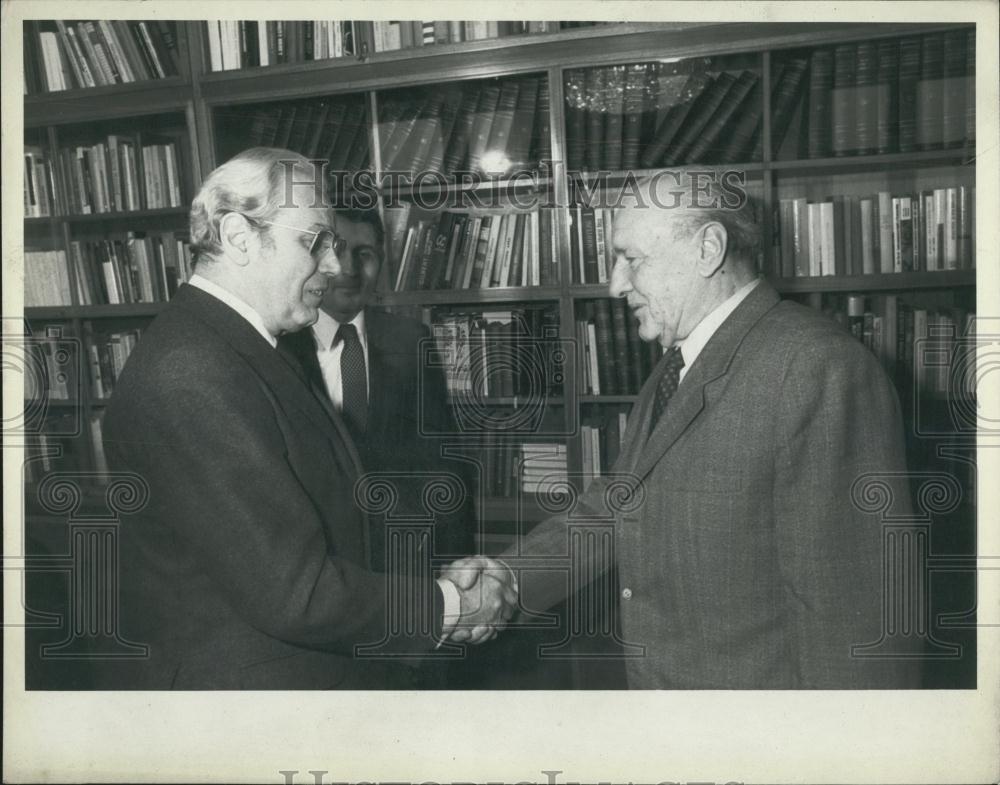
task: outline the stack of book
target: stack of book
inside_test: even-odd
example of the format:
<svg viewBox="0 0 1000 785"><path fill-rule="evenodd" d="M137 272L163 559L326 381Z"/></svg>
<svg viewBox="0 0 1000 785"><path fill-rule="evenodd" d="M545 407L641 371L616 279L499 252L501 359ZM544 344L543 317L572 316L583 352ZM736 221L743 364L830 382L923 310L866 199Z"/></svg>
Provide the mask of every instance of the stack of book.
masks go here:
<svg viewBox="0 0 1000 785"><path fill-rule="evenodd" d="M149 302L163 302L169 300L180 284L188 280L193 272L190 249L185 241L170 232L152 233L128 232L124 238L88 242L71 240L70 250L77 279L79 303L83 305Z"/></svg>
<svg viewBox="0 0 1000 785"><path fill-rule="evenodd" d="M329 171L359 171L367 168L369 161L369 140L367 116L364 99L357 97L347 97L291 102L261 104L253 107L241 107L230 119L239 137L233 154L247 147L260 146L284 148L300 153L312 160L321 159L329 162Z"/></svg>
<svg viewBox="0 0 1000 785"><path fill-rule="evenodd" d="M637 321L628 311L625 299L602 299L583 303L579 306L576 333L578 352L578 364L582 388L585 394L600 395L636 395L661 354L661 349L655 342L645 343L639 338Z"/></svg>
<svg viewBox="0 0 1000 785"><path fill-rule="evenodd" d="M73 302L66 253L62 250L28 251L24 253L24 307L69 305Z"/></svg>
<svg viewBox="0 0 1000 785"><path fill-rule="evenodd" d="M40 147L34 146L26 146L24 154L24 207L25 217L38 217L51 216L57 214L56 191L51 163Z"/></svg>
<svg viewBox="0 0 1000 785"><path fill-rule="evenodd" d="M623 446L628 420L628 413L624 411L606 412L595 424L581 424L582 462L585 491L593 479L609 471L614 465Z"/></svg>
<svg viewBox="0 0 1000 785"><path fill-rule="evenodd" d="M538 403L540 398L562 395L562 365L558 358L563 353L558 339L558 317L556 311L541 306L521 309L435 314L432 318L432 331L444 364L448 394L459 402L466 397L478 400L496 398L522 399L527 403Z"/></svg>
<svg viewBox="0 0 1000 785"><path fill-rule="evenodd" d="M180 74L175 22L109 20L87 21L58 21L51 22L26 21L23 32L25 77L25 93L34 93L128 83L152 79L161 79Z"/></svg>
<svg viewBox="0 0 1000 785"><path fill-rule="evenodd" d="M705 70L698 61L684 61L676 64L644 63L567 71L565 86L567 164L569 171L609 171L666 167L684 163L731 163L748 159L758 130L763 106L759 75L752 71Z"/></svg>
<svg viewBox="0 0 1000 785"><path fill-rule="evenodd" d="M214 20L205 22L210 68L214 72L285 63L293 63L357 55L360 23L352 21L268 21Z"/></svg>
<svg viewBox="0 0 1000 785"><path fill-rule="evenodd" d="M91 371L92 393L95 399L103 400L111 396L118 378L130 354L138 342L141 334L138 329L105 333L91 332L88 344L88 359Z"/></svg>
<svg viewBox="0 0 1000 785"><path fill-rule="evenodd" d="M589 284L609 282L615 261L615 254L613 244L613 211L608 208L577 206L570 208L571 233L571 258L575 282Z"/></svg>
<svg viewBox="0 0 1000 785"><path fill-rule="evenodd" d="M805 198L779 199L776 221L780 246L775 256L776 275L790 277L971 269L975 267L975 187L955 186L902 195L884 191L868 196L832 196L821 202L809 202Z"/></svg>
<svg viewBox="0 0 1000 785"><path fill-rule="evenodd" d="M970 351L960 349L963 339L971 337L976 314L957 307L932 309L914 307L897 295L866 296L862 295L847 295L826 310L877 356L888 374L896 382L904 403L912 400L915 389L933 398L973 397L975 390L975 373L957 372L956 363L970 358Z"/></svg>
<svg viewBox="0 0 1000 785"><path fill-rule="evenodd" d="M501 175L507 172L529 170L550 157L550 143L548 83L546 77L522 76L510 78L394 92L380 102L378 131L383 171L432 172L444 175L467 172Z"/></svg>
<svg viewBox="0 0 1000 785"><path fill-rule="evenodd" d="M67 214L91 214L178 207L183 205L181 172L185 171L177 142L143 143L139 138L110 134L106 140L90 146L77 146L60 149L57 154L56 168L59 182L64 186L56 191L57 212Z"/></svg>
<svg viewBox="0 0 1000 785"><path fill-rule="evenodd" d="M975 137L975 30L959 30L881 41L866 41L813 50L806 58L795 56L783 65L789 77L779 82L773 95L775 154L789 127L785 110L803 100L803 113L799 155L811 158L934 150L974 144ZM798 75L805 69L808 78Z"/></svg>
<svg viewBox="0 0 1000 785"><path fill-rule="evenodd" d="M559 493L566 488L568 481L566 446L562 444L525 442L520 445L521 461L521 492L526 493Z"/></svg>
<svg viewBox="0 0 1000 785"><path fill-rule="evenodd" d="M448 211L433 213L404 208L389 213L390 259L386 270L388 287L395 291L486 288L554 285L558 280L551 210L539 209L528 212L489 213Z"/></svg>
<svg viewBox="0 0 1000 785"><path fill-rule="evenodd" d="M595 22L519 21L456 21L452 20L422 21L407 20L403 21L374 21L373 26L375 52L383 52L439 44L455 43L529 34L556 32L560 30L602 24Z"/></svg>

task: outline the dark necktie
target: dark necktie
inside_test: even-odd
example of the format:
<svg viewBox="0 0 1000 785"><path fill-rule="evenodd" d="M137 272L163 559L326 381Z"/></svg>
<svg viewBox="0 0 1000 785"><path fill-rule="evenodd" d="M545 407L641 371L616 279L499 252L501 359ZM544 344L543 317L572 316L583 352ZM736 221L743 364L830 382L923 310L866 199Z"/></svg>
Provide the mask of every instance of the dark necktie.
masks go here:
<svg viewBox="0 0 1000 785"><path fill-rule="evenodd" d="M363 350L354 324L347 323L340 325L335 341L343 341L343 348L340 361L343 398L343 415L353 433L359 436L365 432L367 421L368 398L366 365Z"/></svg>
<svg viewBox="0 0 1000 785"><path fill-rule="evenodd" d="M656 427L670 399L676 391L679 383L680 372L685 363L679 346L674 346L667 350L663 359L664 369L657 386L653 406L653 415L651 423L651 429Z"/></svg>

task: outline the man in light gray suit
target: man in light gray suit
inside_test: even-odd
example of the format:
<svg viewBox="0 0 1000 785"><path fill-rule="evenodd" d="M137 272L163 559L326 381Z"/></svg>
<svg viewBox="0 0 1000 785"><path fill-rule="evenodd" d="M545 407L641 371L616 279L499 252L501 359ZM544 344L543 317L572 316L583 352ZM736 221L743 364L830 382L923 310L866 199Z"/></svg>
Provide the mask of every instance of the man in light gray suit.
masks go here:
<svg viewBox="0 0 1000 785"><path fill-rule="evenodd" d="M910 660L871 660L852 656L852 646L878 641L882 628L882 533L879 520L851 505L852 483L866 472L905 472L900 410L894 389L874 356L833 321L814 310L779 298L773 288L757 277L755 261L761 235L749 203L732 204L733 193L714 186L699 193L687 179L642 183L636 197L616 213L613 237L616 259L610 286L612 296L625 297L640 322L640 337L662 344L666 352L642 390L630 418L623 451L612 471L641 483L644 500L635 511L614 518L623 640L646 647L643 656L626 662L629 688L711 689L836 688L898 688L919 686L919 668ZM522 542L521 556L553 555L553 564L566 564L568 517L556 517L539 524ZM527 570L522 575L522 603L533 610L548 607L567 592L565 573L541 580ZM595 481L579 501L578 512L605 510L609 479ZM502 559L513 567L529 563L511 551ZM599 572L604 562L595 553L588 568ZM905 476L894 490L906 498ZM499 564L483 561L483 569L499 571Z"/></svg>

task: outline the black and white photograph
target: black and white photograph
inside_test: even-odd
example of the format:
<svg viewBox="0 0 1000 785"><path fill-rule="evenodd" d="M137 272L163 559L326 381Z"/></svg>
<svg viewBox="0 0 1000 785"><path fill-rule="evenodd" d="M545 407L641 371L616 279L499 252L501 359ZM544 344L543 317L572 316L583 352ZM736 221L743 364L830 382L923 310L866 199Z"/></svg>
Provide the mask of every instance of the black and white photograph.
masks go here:
<svg viewBox="0 0 1000 785"><path fill-rule="evenodd" d="M998 261L998 8L996 3L490 2L3 2L4 782L156 782L996 782L1000 775L997 714L1000 547L995 480L1000 470L1000 265Z"/></svg>

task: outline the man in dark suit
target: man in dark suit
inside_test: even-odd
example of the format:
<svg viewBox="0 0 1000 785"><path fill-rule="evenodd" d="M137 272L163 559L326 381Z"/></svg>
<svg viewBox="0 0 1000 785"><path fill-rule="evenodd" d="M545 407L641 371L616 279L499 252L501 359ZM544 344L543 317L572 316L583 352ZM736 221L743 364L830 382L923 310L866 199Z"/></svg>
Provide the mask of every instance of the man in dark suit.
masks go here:
<svg viewBox="0 0 1000 785"><path fill-rule="evenodd" d="M760 234L749 203L733 204L732 195L714 185L706 192L684 177L679 184L647 181L615 218L613 242L617 258L610 284L611 296L625 297L639 320L641 338L659 343L666 352L640 394L629 421L624 448L611 474L626 475L637 496L634 507L609 504L619 496L607 477L595 481L582 497L574 519L614 514L622 637L645 650L626 662L630 688L717 689L750 688L895 688L919 686L919 666L908 659L878 660L855 657L851 647L878 641L882 632L883 562L881 522L852 503L852 484L867 473L897 474L896 497L907 500L900 408L893 387L874 356L833 321L814 310L780 298L755 270ZM567 554L567 516L543 521L522 544L522 554L536 557ZM522 576L522 601L530 608L546 608L565 594L565 573L552 580ZM596 552L587 555L589 569L603 570L607 555ZM498 564L485 562L485 571L499 574ZM516 553L503 559L515 566Z"/></svg>
<svg viewBox="0 0 1000 785"><path fill-rule="evenodd" d="M281 336L278 346L297 360L317 389L325 394L351 430L366 472L392 474L402 504L419 503L419 473L458 472L467 490L466 502L457 511L436 516L435 553L458 555L474 551L472 492L459 464L441 460L438 435L449 432L451 421L445 379L439 367L420 367L424 342L432 339L424 323L370 306L383 263L384 234L378 211L346 208L335 211L335 230L346 241L339 274L330 277L317 321L310 329ZM371 531L376 564L384 564L382 527L375 525Z"/></svg>
<svg viewBox="0 0 1000 785"><path fill-rule="evenodd" d="M330 279L338 274L343 243L334 231L319 172L304 157L285 150L253 147L210 173L191 206L191 235L198 271L151 325L125 367L105 416L105 447L111 469L134 472L149 486L149 504L121 524L121 630L125 638L150 645L148 660L103 664L102 683L114 688L185 689L401 688L411 685L406 668L359 656L358 648L384 641L390 596L416 598L409 606L432 624L413 623L414 635L390 639L392 651L410 654L431 651L460 613L464 622L497 621L506 608L502 585L494 581L474 583L451 570L452 579L397 575L390 580L370 569L366 522L353 503L354 484L362 470L355 446L341 418L315 395L296 365L276 350L278 336L313 324Z"/></svg>

